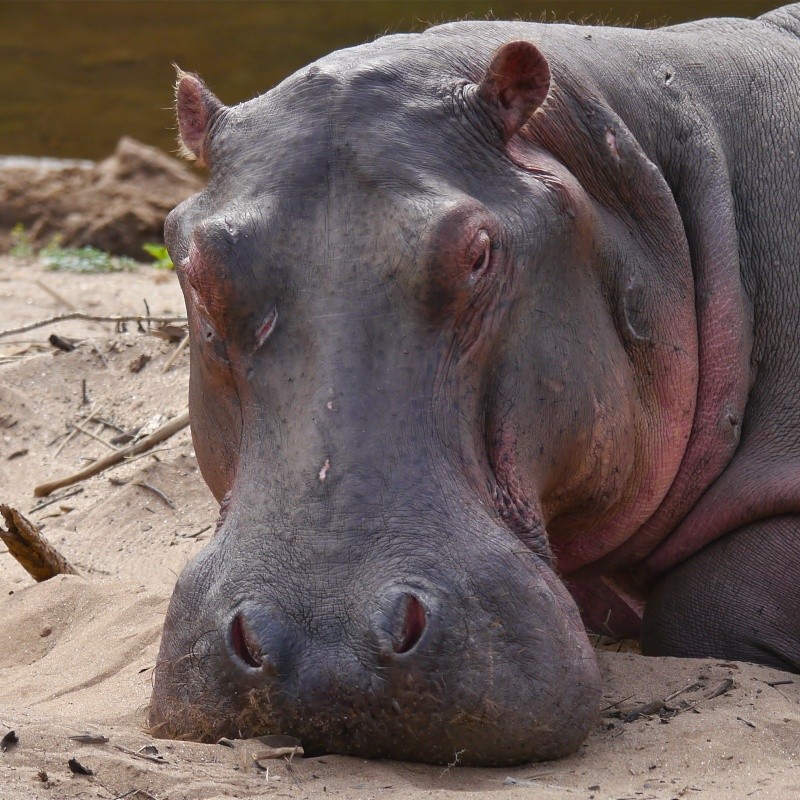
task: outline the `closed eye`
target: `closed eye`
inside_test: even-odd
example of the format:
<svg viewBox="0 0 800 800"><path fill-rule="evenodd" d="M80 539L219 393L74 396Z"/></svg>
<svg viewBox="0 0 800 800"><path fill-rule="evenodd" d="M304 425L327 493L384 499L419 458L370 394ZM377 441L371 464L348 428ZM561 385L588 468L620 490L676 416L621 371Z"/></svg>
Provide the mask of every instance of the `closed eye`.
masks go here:
<svg viewBox="0 0 800 800"><path fill-rule="evenodd" d="M473 282L486 272L490 265L492 245L491 238L486 230L481 229L476 236L470 246L470 258L472 262L470 278Z"/></svg>

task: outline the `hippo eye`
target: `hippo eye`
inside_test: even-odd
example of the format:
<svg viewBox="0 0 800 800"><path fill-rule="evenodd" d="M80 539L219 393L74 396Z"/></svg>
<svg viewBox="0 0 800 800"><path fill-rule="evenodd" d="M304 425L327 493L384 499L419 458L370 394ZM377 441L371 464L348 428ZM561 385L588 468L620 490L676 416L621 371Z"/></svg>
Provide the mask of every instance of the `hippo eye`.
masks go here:
<svg viewBox="0 0 800 800"><path fill-rule="evenodd" d="M470 280L475 281L487 271L491 261L491 249L492 243L489 234L486 230L481 229L474 238L469 249L469 262L471 265L471 271Z"/></svg>

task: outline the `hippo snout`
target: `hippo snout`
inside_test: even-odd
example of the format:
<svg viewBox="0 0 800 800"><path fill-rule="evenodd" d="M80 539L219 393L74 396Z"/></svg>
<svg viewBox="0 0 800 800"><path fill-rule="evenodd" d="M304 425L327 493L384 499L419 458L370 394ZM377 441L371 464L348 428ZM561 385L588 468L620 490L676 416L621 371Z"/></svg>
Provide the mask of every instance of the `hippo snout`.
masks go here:
<svg viewBox="0 0 800 800"><path fill-rule="evenodd" d="M266 679L288 680L291 675L302 672L299 662L304 646L303 637L295 626L282 619L280 612L269 612L255 604L247 604L235 611L228 624L225 645L233 673L239 671L243 677L255 678L260 672ZM437 602L429 593L402 587L392 587L385 592L378 609L371 616L365 629L366 637L371 640L366 657L373 659L375 672L382 670L386 661L405 656L418 649L424 649L428 631L428 609L437 609Z"/></svg>
<svg viewBox="0 0 800 800"><path fill-rule="evenodd" d="M222 736L250 736L279 733L298 737L307 754L344 753L366 758L387 757L440 763L509 764L561 756L577 748L594 722L599 696L599 681L594 658L570 599L558 591L559 582L542 578L550 569L527 554L523 562L518 551L506 567L485 566L488 578L504 576L491 597L475 595L468 583L458 585L444 574L438 582L412 577L330 592L253 593L223 613L213 599L230 595L222 580L205 593L210 599L199 615L183 616L183 597L198 597L193 588L201 575L207 580L220 567L196 562L184 573L173 597L158 665L149 723L158 735L215 741ZM533 609L527 621L513 610L519 606Z"/></svg>
<svg viewBox="0 0 800 800"><path fill-rule="evenodd" d="M244 670L260 670L273 675L288 672L292 667L290 660L300 644L287 628L279 624L274 615L267 614L262 608L245 607L236 611L230 622L226 641L232 664ZM376 639L370 653L382 658L402 656L424 645L421 641L427 632L429 611L437 608L436 600L428 593L404 587L391 587L384 593L379 607L370 618L368 632Z"/></svg>

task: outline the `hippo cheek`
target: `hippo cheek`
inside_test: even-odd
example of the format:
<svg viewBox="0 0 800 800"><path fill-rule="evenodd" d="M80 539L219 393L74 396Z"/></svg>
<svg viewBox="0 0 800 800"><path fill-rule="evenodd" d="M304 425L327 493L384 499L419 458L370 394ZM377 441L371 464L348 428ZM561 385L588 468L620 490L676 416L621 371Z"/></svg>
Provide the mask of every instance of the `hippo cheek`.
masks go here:
<svg viewBox="0 0 800 800"><path fill-rule="evenodd" d="M222 598L230 595L223 577L212 591L197 588L213 571L195 562L180 580L170 608L156 674L149 722L157 735L214 741L221 736L248 736L281 733L298 737L309 755L332 752L370 758L387 757L439 763L497 765L560 757L577 749L594 722L599 699L599 679L594 657L572 600L544 562L512 545L505 553L457 576L439 575L436 582L411 576L376 584L352 586L336 600L287 609L285 587L280 596L252 596L225 604ZM212 596L199 612L198 599Z"/></svg>

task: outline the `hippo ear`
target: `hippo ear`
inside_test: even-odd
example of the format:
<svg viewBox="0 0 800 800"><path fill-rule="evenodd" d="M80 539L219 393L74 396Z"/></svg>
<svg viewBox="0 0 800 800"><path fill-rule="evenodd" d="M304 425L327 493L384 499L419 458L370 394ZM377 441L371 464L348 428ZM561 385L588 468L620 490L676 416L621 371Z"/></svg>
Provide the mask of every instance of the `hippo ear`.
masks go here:
<svg viewBox="0 0 800 800"><path fill-rule="evenodd" d="M528 120L535 110L541 106L547 96L550 85L550 70L546 59L535 45L526 41L514 41L501 46L495 53L478 89L479 97L486 103L502 125L507 140L514 135Z"/></svg>
<svg viewBox="0 0 800 800"><path fill-rule="evenodd" d="M212 122L226 106L210 91L198 76L181 71L177 66L176 108L182 154L187 158L205 164L206 138Z"/></svg>

